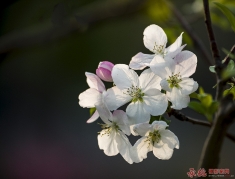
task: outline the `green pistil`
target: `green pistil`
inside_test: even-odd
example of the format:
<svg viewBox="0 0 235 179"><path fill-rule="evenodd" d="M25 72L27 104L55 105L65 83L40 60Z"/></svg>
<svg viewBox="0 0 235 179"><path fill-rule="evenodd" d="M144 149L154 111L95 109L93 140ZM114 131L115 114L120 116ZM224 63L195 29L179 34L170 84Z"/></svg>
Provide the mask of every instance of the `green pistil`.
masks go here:
<svg viewBox="0 0 235 179"><path fill-rule="evenodd" d="M119 129L119 127L116 122L111 123L113 124L112 127L114 130L118 131Z"/></svg>
<svg viewBox="0 0 235 179"><path fill-rule="evenodd" d="M159 131L154 130L153 132L149 132L149 134L146 141L144 142L149 142L149 146L150 144L150 142L153 146L155 142L158 143L160 141L161 137L160 133L159 132Z"/></svg>
<svg viewBox="0 0 235 179"><path fill-rule="evenodd" d="M180 74L177 74L170 76L168 80L167 79L168 84L169 82L170 88L177 87L175 88L180 88L179 83L182 81L181 76Z"/></svg>
<svg viewBox="0 0 235 179"><path fill-rule="evenodd" d="M101 137L104 135L108 135L109 136L112 130L115 130L117 132L119 129L119 125L118 127L117 123L113 122L112 125L104 124L97 123L100 125L102 126L100 127L104 130L101 131L103 131L102 135L101 132L98 132L99 135L100 133Z"/></svg>
<svg viewBox="0 0 235 179"><path fill-rule="evenodd" d="M134 103L138 101L143 102L143 98L144 94L141 89L136 86L134 86L132 85L129 89L128 87L127 94L130 95L132 98L132 102L134 102Z"/></svg>

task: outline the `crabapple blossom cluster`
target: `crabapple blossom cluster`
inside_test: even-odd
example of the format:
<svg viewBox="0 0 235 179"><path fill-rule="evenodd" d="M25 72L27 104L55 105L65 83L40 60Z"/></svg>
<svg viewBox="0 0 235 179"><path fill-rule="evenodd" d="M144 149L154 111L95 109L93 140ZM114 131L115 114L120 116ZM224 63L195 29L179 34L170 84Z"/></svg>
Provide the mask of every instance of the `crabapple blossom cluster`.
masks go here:
<svg viewBox="0 0 235 179"><path fill-rule="evenodd" d="M156 25L150 25L144 31L144 37L143 39L145 47L155 54L150 55L141 53L137 53L131 60L129 66L124 64L113 64L107 61L100 62L96 70L96 74L86 72L87 82L90 88L79 95L79 105L84 108L94 108L96 109L92 116L87 121L87 123L92 123L100 117L104 124L100 124L102 129L98 134L98 142L99 148L103 150L106 155L113 156L120 153L125 160L130 164L140 162L147 157L147 153L151 151L159 159L166 160L171 158L174 148L179 149L179 141L176 135L168 129L168 124L162 120L149 120L154 116L163 116L167 109L171 108L179 110L186 107L190 100L189 95L198 89L198 84L190 76L196 71L197 59L196 55L189 51L182 51L186 45L182 45L182 32L173 44L166 48L167 41L167 37L162 28ZM141 138L132 146L127 137L131 134L135 136L141 136ZM113 83L113 87L106 90L104 83L100 80ZM127 103L126 113L125 111L118 109ZM133 70L143 70L140 76Z"/></svg>

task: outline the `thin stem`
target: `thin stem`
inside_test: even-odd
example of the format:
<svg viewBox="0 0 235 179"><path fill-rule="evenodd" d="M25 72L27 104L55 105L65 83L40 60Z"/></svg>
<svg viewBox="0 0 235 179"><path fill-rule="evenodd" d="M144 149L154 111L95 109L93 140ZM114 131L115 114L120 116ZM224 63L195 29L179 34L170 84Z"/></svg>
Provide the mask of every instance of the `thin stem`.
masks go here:
<svg viewBox="0 0 235 179"><path fill-rule="evenodd" d="M187 121L192 123L195 124L206 126L210 127L211 125L212 124L206 121L199 120L194 118L189 117L180 112L173 109L171 109L169 113L167 114L172 115L179 120L183 121Z"/></svg>
<svg viewBox="0 0 235 179"><path fill-rule="evenodd" d="M210 41L210 44L213 56L214 62L217 66L221 65L220 55L219 52L216 41L213 30L211 20L209 6L208 0L203 0L204 8L205 17L205 21L209 37Z"/></svg>
<svg viewBox="0 0 235 179"><path fill-rule="evenodd" d="M230 51L230 53L229 55L228 53L224 60L225 61L224 63L226 66L229 62L231 58L230 59L230 54L231 54L235 54L235 46L234 44Z"/></svg>
<svg viewBox="0 0 235 179"><path fill-rule="evenodd" d="M191 117L187 116L182 113L176 110L172 109L171 109L169 113L168 111L168 115L172 116L170 115L172 115L177 119L181 121L185 121L190 122L190 123L204 126L210 127L213 125L210 122L204 121L198 119L192 118ZM232 141L235 142L235 137L234 135L230 133L226 133L226 137Z"/></svg>

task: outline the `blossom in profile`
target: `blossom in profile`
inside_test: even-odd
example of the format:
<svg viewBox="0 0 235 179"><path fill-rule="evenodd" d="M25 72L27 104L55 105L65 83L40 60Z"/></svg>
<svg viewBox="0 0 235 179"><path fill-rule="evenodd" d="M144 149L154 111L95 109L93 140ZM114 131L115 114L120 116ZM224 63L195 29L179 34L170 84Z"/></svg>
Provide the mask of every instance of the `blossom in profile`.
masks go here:
<svg viewBox="0 0 235 179"><path fill-rule="evenodd" d="M120 153L125 160L130 164L132 164L135 159L133 157L133 148L126 135L130 135L130 129L128 121L128 118L125 112L121 110L117 110L113 112L113 115L107 108L104 103L102 104L96 103L96 108L101 118L105 124L101 124L101 126L103 130L99 132L98 139L98 144L100 149L105 151L103 152L108 156L114 156Z"/></svg>
<svg viewBox="0 0 235 179"><path fill-rule="evenodd" d="M88 85L90 88L83 92L78 96L79 101L79 105L84 108L94 108L96 103L102 104L103 102L104 104L104 96L106 95L106 91L105 87L103 83L98 76L92 73L86 72L85 74L87 78L87 81ZM91 123L98 119L99 115L98 111L96 110L92 116L87 121L87 123Z"/></svg>
<svg viewBox="0 0 235 179"><path fill-rule="evenodd" d="M161 115L166 111L168 103L167 98L165 94L161 93L161 89L160 84L161 79L152 72L151 69L147 69L142 72L139 77L136 72L127 66L129 65L119 64L115 65L112 71L112 76L115 86L107 90L107 94L105 98L107 105L110 110L115 110L126 103L131 102L127 107L126 112L129 118L130 118L131 124L135 124L150 121L150 115L156 116Z"/></svg>
<svg viewBox="0 0 235 179"><path fill-rule="evenodd" d="M197 59L196 55L189 51L181 51L174 59L168 58L168 60L164 60L161 56L156 56L154 60L150 63L150 67L153 72L154 73L160 77L161 77L161 80L160 85L164 91L165 89L168 100L172 103L172 108L180 110L181 109L187 107L189 102L190 102L190 98L189 95L195 91L196 91L198 87L198 83L193 80L193 79L189 77L195 72L197 64Z"/></svg>
<svg viewBox="0 0 235 179"><path fill-rule="evenodd" d="M113 81L112 78L111 74L113 66L114 66L114 64L108 61L102 61L104 62L100 62L97 69L96 70L96 75L101 79L108 82L112 82Z"/></svg>
<svg viewBox="0 0 235 179"><path fill-rule="evenodd" d="M151 124L145 123L141 123L136 125L133 127L133 131L141 136L143 136L134 144L133 151L134 151L137 158L138 158L138 162L140 162L144 159L147 158L147 153L151 151L153 151L153 153L158 159L167 160L171 158L173 154L174 148L179 149L179 141L177 137L174 133L167 129L165 128L168 127L168 126L165 121L155 121Z"/></svg>
<svg viewBox="0 0 235 179"><path fill-rule="evenodd" d="M143 35L144 35L143 39L145 47L149 49L150 51L154 53L155 54L144 54L141 52L137 53L131 60L129 65L131 69L137 70L141 70L143 69L150 64L153 59L159 56L165 59L170 58L174 58L178 53L182 51L182 50L186 45L181 46L182 42L182 32L180 35L173 44L166 48L167 41L167 37L164 31L160 26L152 24L145 29Z"/></svg>

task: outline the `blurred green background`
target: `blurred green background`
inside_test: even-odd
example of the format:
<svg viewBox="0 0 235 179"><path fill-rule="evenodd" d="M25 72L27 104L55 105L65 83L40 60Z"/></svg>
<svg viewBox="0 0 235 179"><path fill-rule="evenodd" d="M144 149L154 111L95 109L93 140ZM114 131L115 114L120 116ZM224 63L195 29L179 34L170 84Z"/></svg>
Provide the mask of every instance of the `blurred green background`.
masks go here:
<svg viewBox="0 0 235 179"><path fill-rule="evenodd" d="M150 24L160 25L168 35L168 45L175 41L183 29L164 0L80 0L10 0L1 6L0 53L0 133L1 144L0 161L1 178L32 179L42 179L98 178L188 178L186 173L192 168L197 168L198 163L203 144L210 128L179 121L172 117L170 128L178 137L180 142L180 149L174 151L173 157L166 161L159 160L149 153L148 158L141 163L130 165L124 161L120 155L113 157L108 157L99 149L97 141L97 134L101 129L97 122L88 125L86 121L89 117L89 109L83 109L78 104L78 95L88 88L85 76L85 71L94 73L100 61L110 61L115 64L122 63L129 64L130 59L139 52L150 53L143 45L143 30ZM200 1L174 0L171 4L179 11L206 46L206 51L210 54L210 49L206 30L203 19L202 5ZM215 77L208 69L208 65L199 50L194 45L188 34L184 33L183 38L183 44L188 43L185 49L194 52L198 57L198 68L193 77L206 92L214 94ZM234 34L226 17L211 3L211 11L216 36L220 51L223 47L229 51L235 41ZM221 158L219 168L229 168L231 174L235 174L235 164L233 154L235 150L235 144L226 138L221 153ZM233 0L227 1L221 0L216 2L222 3L235 13L235 4ZM189 109L184 109L183 112L188 115L205 120L205 118ZM229 131L234 134L235 126L231 125ZM137 137L131 137L132 144L136 141ZM221 50L221 58L226 56Z"/></svg>

